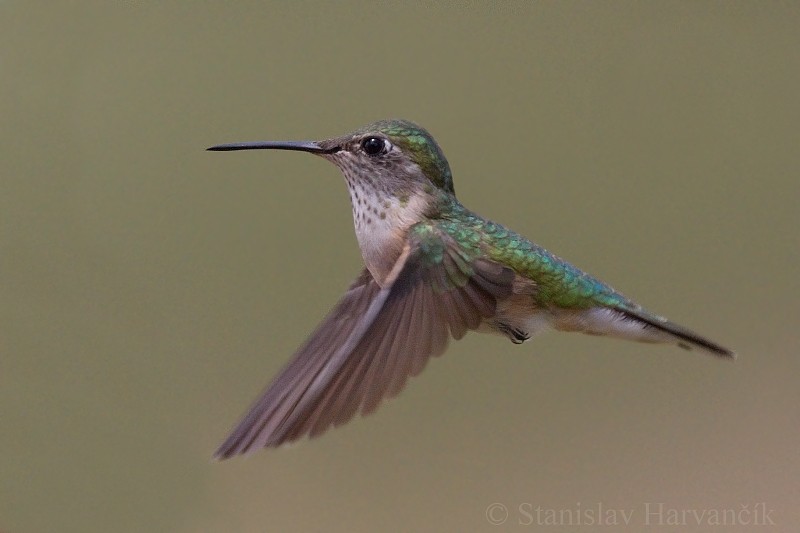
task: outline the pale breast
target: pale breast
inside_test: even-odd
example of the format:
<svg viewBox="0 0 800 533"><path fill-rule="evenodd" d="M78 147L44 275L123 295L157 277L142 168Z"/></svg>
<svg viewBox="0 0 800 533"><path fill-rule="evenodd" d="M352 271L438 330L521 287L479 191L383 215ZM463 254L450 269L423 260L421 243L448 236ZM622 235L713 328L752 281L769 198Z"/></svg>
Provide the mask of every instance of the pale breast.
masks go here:
<svg viewBox="0 0 800 533"><path fill-rule="evenodd" d="M424 204L422 199L411 198L403 200L390 196L382 196L370 186L362 183L348 183L352 207L355 232L363 258L367 267L379 283L386 277L403 248L408 228L420 220Z"/></svg>

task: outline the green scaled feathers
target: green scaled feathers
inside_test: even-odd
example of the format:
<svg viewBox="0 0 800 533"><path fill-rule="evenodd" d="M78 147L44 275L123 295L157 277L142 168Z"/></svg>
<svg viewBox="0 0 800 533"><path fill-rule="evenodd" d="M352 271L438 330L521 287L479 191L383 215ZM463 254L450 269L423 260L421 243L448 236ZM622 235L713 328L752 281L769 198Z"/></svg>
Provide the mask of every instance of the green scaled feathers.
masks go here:
<svg viewBox="0 0 800 533"><path fill-rule="evenodd" d="M565 308L586 309L600 305L615 308L628 309L637 307L612 288L502 225L489 221L473 213L454 201L443 214L438 226L455 240L470 255L484 254L490 259L509 266L519 274L534 281L536 285L535 299L541 307L555 306Z"/></svg>

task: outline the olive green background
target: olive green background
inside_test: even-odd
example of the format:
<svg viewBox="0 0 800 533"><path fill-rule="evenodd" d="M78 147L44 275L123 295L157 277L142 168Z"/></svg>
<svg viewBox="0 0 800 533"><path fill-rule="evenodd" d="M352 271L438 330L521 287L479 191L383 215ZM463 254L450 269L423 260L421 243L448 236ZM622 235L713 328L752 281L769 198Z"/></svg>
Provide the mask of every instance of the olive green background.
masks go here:
<svg viewBox="0 0 800 533"><path fill-rule="evenodd" d="M798 293L800 170L800 8L793 2L485 3L434 6L360 3L169 2L3 2L0 6L0 469L0 530L7 532L431 531L596 530L598 526L550 527L538 524L535 509L634 509L629 531L646 530L646 504L682 509L772 509L773 531L794 531L800 518L800 418ZM498 337L467 335L376 414L295 446L218 463L210 455L249 404L361 269L347 194L338 170L321 159L293 152L207 153L203 148L221 142L329 137L389 116L413 119L433 132L450 160L459 197L468 207L508 225L615 286L644 305L739 351L736 363L680 350L570 334L548 334L520 347Z"/></svg>

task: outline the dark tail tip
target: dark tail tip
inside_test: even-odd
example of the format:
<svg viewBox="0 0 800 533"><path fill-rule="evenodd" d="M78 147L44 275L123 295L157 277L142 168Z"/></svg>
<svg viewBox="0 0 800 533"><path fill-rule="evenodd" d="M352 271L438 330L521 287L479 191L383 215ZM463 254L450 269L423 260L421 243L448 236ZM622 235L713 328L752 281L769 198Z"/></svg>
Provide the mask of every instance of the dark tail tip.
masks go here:
<svg viewBox="0 0 800 533"><path fill-rule="evenodd" d="M669 334L676 338L678 346L685 349L690 350L697 348L716 356L727 359L735 360L737 356L735 352L712 341L694 332L683 327L663 319L659 319L635 312L625 310L624 314L649 326Z"/></svg>

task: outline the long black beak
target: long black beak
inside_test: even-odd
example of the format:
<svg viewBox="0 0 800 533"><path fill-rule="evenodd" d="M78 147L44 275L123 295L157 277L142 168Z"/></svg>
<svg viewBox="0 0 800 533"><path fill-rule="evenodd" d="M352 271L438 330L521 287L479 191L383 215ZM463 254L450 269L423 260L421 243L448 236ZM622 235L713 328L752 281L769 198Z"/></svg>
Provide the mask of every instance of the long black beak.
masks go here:
<svg viewBox="0 0 800 533"><path fill-rule="evenodd" d="M210 151L229 151L246 150L269 149L300 151L321 154L336 153L340 147L324 148L315 142L307 141L259 141L257 142L249 142L225 144L218 145L207 148Z"/></svg>

